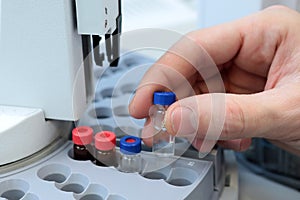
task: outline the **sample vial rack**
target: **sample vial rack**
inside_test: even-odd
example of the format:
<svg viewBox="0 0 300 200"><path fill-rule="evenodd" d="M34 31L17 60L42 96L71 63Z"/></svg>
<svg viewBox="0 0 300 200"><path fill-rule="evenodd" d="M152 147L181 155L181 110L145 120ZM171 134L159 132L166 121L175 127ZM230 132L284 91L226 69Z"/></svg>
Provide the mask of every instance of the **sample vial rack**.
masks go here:
<svg viewBox="0 0 300 200"><path fill-rule="evenodd" d="M11 173L4 174L0 175L1 179L0 184L0 199L44 200L51 199L69 199L84 200L101 199L105 200L114 199L118 200L153 199L196 199L211 200L214 195L213 170L213 162L209 161L178 157L170 157L171 164L164 168L153 171L146 171L149 169L153 169L151 165L155 165L157 157L151 153L147 152L142 152L142 157L145 162L145 167L141 174L120 172L115 167L106 167L98 166L90 161L81 161L75 160L69 155L73 148L71 142L66 142L63 146L51 154L39 161Z"/></svg>

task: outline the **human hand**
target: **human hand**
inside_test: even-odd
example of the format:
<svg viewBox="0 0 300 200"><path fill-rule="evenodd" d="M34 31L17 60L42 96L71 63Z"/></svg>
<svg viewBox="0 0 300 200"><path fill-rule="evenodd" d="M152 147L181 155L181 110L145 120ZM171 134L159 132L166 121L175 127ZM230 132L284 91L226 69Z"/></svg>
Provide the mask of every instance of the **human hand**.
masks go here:
<svg viewBox="0 0 300 200"><path fill-rule="evenodd" d="M129 107L130 114L137 118L148 118L143 133L147 136L151 135L151 128L147 128L150 123L149 110L152 104L152 96L154 92L169 89L175 92L180 99L170 106L166 115L166 127L169 133L173 135L187 137L191 132L196 134L190 142L200 150L210 125L214 126L215 112L212 108L211 99L217 94L224 97L224 104L225 112L224 119L218 139L221 146L239 151L247 149L251 143L251 138L256 137L265 138L277 145L289 151L300 155L300 14L290 9L279 6L274 6L248 17L229 23L189 33L186 38L205 49L217 66L219 74L210 71L209 67L204 66L208 59L194 53L186 43L187 39L180 40L164 55L150 68L143 78ZM176 73L185 78L195 93L192 97L190 92L186 92L186 87L182 87L176 77ZM218 82L221 75L226 93L220 94L222 88ZM144 142L151 145L151 138L145 137ZM209 74L204 78L201 73ZM204 61L200 67L195 66Z"/></svg>

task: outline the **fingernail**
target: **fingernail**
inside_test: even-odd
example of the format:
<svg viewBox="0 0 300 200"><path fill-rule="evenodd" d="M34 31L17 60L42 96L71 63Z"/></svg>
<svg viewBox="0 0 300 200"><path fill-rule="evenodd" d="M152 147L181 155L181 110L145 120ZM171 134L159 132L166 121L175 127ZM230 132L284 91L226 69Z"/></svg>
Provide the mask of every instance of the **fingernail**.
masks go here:
<svg viewBox="0 0 300 200"><path fill-rule="evenodd" d="M200 139L195 139L192 143L195 149L196 148L198 151L198 156L199 158L203 158L210 153L215 144L215 141L206 140Z"/></svg>
<svg viewBox="0 0 300 200"><path fill-rule="evenodd" d="M178 107L174 109L171 114L171 120L173 132L176 133L177 136L184 136L194 134L196 133L198 125L198 121L195 114L193 110L187 107Z"/></svg>
<svg viewBox="0 0 300 200"><path fill-rule="evenodd" d="M201 159L206 157L210 152L198 152L198 157Z"/></svg>

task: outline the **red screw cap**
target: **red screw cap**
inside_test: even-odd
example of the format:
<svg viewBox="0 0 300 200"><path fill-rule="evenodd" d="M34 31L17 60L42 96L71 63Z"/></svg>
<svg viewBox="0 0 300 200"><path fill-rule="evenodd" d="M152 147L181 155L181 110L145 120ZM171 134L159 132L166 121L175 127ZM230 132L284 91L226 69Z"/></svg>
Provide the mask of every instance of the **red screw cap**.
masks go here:
<svg viewBox="0 0 300 200"><path fill-rule="evenodd" d="M81 127L77 127L72 130L72 139L74 144L79 145L86 145L92 143L93 137L93 129L87 126L79 126Z"/></svg>
<svg viewBox="0 0 300 200"><path fill-rule="evenodd" d="M107 131L103 131L98 133L95 135L95 147L97 150L104 151L108 151L114 149L116 145L116 136L113 132Z"/></svg>

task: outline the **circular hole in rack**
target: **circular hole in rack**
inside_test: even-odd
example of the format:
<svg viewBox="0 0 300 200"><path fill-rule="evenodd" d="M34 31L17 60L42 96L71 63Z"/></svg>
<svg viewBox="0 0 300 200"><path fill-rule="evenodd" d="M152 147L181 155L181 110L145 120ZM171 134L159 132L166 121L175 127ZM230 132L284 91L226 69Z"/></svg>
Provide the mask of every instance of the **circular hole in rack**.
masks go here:
<svg viewBox="0 0 300 200"><path fill-rule="evenodd" d="M0 183L0 197L5 199L12 200L19 200L23 198L29 189L29 184L26 182L22 180L18 179L11 179L13 180L8 180Z"/></svg>
<svg viewBox="0 0 300 200"><path fill-rule="evenodd" d="M177 168L173 168L170 176L167 181L170 184L176 186L187 186L193 184L193 182L197 179L198 175L198 173L191 169L178 167Z"/></svg>
<svg viewBox="0 0 300 200"><path fill-rule="evenodd" d="M60 184L56 184L56 188L57 187L61 190L65 192L72 192L76 194L82 193L87 187L89 183L89 181L87 177L81 174L72 174L68 180L67 179L66 183Z"/></svg>
<svg viewBox="0 0 300 200"><path fill-rule="evenodd" d="M100 196L95 194L90 194L86 195L79 199L82 200L102 200L104 199Z"/></svg>
<svg viewBox="0 0 300 200"><path fill-rule="evenodd" d="M103 119L108 118L112 116L112 112L110 108L106 107L96 107L95 110L97 119Z"/></svg>
<svg viewBox="0 0 300 200"><path fill-rule="evenodd" d="M108 190L104 186L96 184L90 184L86 191L85 190L84 195L79 198L79 200L105 200L108 195Z"/></svg>
<svg viewBox="0 0 300 200"><path fill-rule="evenodd" d="M73 184L69 184L62 187L61 190L67 192L72 192L78 194L83 192L85 188L81 185L76 183L71 183Z"/></svg>
<svg viewBox="0 0 300 200"><path fill-rule="evenodd" d="M154 171L152 172L150 172L143 175L145 178L150 179L157 180L161 179L166 180L167 177L162 173Z"/></svg>
<svg viewBox="0 0 300 200"><path fill-rule="evenodd" d="M128 108L128 106L122 105L120 106L118 106L113 109L114 115L122 117L126 117L130 116Z"/></svg>
<svg viewBox="0 0 300 200"><path fill-rule="evenodd" d="M0 197L10 200L18 200L22 198L25 194L23 191L19 190L10 190L8 191L7 191L2 194L1 195Z"/></svg>
<svg viewBox="0 0 300 200"><path fill-rule="evenodd" d="M66 179L67 178L63 175L58 173L54 174L56 173L52 174L50 174L43 179L47 181L52 181L60 183L64 182Z"/></svg>
<svg viewBox="0 0 300 200"><path fill-rule="evenodd" d="M177 179L172 179L167 182L170 184L176 186L187 186L193 184L188 180L183 178L179 178Z"/></svg>
<svg viewBox="0 0 300 200"><path fill-rule="evenodd" d="M137 63L135 59L130 59L126 58L128 59L124 59L124 61L123 61L125 66L128 67L133 67L137 65Z"/></svg>
<svg viewBox="0 0 300 200"><path fill-rule="evenodd" d="M100 95L104 98L109 98L113 97L113 94L114 88L105 88L107 89L103 89L100 93Z"/></svg>
<svg viewBox="0 0 300 200"><path fill-rule="evenodd" d="M121 92L125 94L125 93L129 93L130 94L135 93L136 85L137 84L129 83L128 84L124 84L121 88Z"/></svg>
<svg viewBox="0 0 300 200"><path fill-rule="evenodd" d="M71 169L68 167L64 165L58 164L53 164L42 167L37 173L38 177L46 181L53 181L58 183L62 183L63 182L68 178L71 173Z"/></svg>

